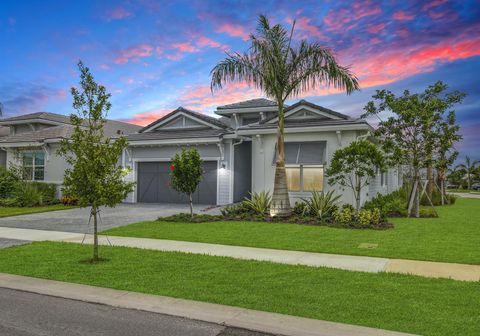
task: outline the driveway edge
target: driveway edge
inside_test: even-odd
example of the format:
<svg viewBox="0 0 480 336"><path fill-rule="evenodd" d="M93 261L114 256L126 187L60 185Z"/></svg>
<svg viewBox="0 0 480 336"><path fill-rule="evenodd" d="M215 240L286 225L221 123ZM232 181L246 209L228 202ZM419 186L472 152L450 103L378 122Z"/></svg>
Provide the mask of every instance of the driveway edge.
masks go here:
<svg viewBox="0 0 480 336"><path fill-rule="evenodd" d="M287 336L405 336L409 334L366 327L299 317L253 310L242 308L162 296L152 295L92 286L0 273L0 287L92 303L101 304L122 308L133 309L181 317L261 332Z"/></svg>

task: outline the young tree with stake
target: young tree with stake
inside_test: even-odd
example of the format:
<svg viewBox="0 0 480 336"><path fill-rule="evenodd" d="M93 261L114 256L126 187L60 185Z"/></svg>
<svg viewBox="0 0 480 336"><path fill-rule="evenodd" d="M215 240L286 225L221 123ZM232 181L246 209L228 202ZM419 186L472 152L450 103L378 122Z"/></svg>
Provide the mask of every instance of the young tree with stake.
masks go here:
<svg viewBox="0 0 480 336"><path fill-rule="evenodd" d="M117 164L123 151L127 146L126 138L121 136L116 141L104 136L104 128L107 114L111 107L109 100L110 96L105 87L96 83L89 69L81 61L77 64L80 72L80 90L74 87L70 90L73 97L73 107L77 112L69 117L75 129L70 139L62 141L61 146L58 153L64 157L70 168L66 169L64 177L64 192L78 199L78 204L82 207L91 207L90 215L93 220L94 243L93 248L93 262L99 261L98 246L98 225L99 207L104 206L113 207L124 199L133 189L135 183L123 181L128 171Z"/></svg>
<svg viewBox="0 0 480 336"><path fill-rule="evenodd" d="M352 142L348 147L337 149L334 154L328 169L326 170L326 174L329 178L328 180L331 185L338 184L344 187L350 188L353 192L355 200L355 206L357 213L361 205L361 197L362 189L369 184L369 178L375 177L377 168L383 172L386 167L383 153L378 148L375 144L367 140L359 140Z"/></svg>
<svg viewBox="0 0 480 336"><path fill-rule="evenodd" d="M402 96L397 96L388 90L378 90L373 97L375 101L370 101L363 110L367 111L362 117L374 115L378 117L381 112L388 111L394 115L380 122L375 134L378 138L387 157L389 165L406 165L412 170L410 199L408 208L410 216L419 217L420 205L420 197L421 173L422 169L427 169L427 178L432 179L431 168L435 166L436 161L435 149L438 145L439 137L435 131L442 122L444 112L453 105L461 101L464 95L456 91L444 96L443 93L448 87L440 81L426 89L423 93L411 94L408 90L404 91ZM448 143L452 145L453 141Z"/></svg>
<svg viewBox="0 0 480 336"><path fill-rule="evenodd" d="M171 184L174 189L181 193L186 194L189 199L190 211L191 216L193 219L193 199L192 197L203 177L203 169L202 167L203 163L198 152L195 148L185 149L183 147L181 153L177 153L172 159L171 164Z"/></svg>

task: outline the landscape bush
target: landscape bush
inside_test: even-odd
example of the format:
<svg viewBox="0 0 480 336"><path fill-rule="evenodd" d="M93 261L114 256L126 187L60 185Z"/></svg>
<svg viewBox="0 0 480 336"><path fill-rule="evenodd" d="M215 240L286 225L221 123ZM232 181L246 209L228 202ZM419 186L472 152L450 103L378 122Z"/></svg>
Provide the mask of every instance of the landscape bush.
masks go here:
<svg viewBox="0 0 480 336"><path fill-rule="evenodd" d="M193 216L189 213L180 213L173 215L164 217L160 217L159 216L158 221L170 222L189 222L196 223L207 222L218 221L223 219L223 216L219 215L199 214L194 214Z"/></svg>
<svg viewBox="0 0 480 336"><path fill-rule="evenodd" d="M73 206L78 204L78 199L74 197L66 195L63 195L59 200L61 204L68 206Z"/></svg>
<svg viewBox="0 0 480 336"><path fill-rule="evenodd" d="M333 196L333 191L327 192L327 193L314 191L309 199L302 199L304 205L302 215L311 216L317 218L321 222L325 222L331 220L334 211L338 208L337 205L340 195Z"/></svg>
<svg viewBox="0 0 480 336"><path fill-rule="evenodd" d="M269 192L263 191L259 193L250 193L250 198L245 198L243 202L242 202L244 207L251 210L254 213L259 216L264 216L268 214L272 202L272 198Z"/></svg>
<svg viewBox="0 0 480 336"><path fill-rule="evenodd" d="M42 182L38 182L22 181L7 175L2 175L3 179L0 177L0 184L5 188L3 193L0 198L0 206L7 207L30 207L57 204L58 200L56 197L56 185Z"/></svg>
<svg viewBox="0 0 480 336"><path fill-rule="evenodd" d="M15 206L23 207L27 207L40 206L44 205L43 196L41 192L34 184L26 182L20 181L15 184L13 194L13 198L15 201Z"/></svg>
<svg viewBox="0 0 480 336"><path fill-rule="evenodd" d="M18 177L10 170L9 170L2 166L0 166L0 199L10 198L12 195L15 185L18 181Z"/></svg>

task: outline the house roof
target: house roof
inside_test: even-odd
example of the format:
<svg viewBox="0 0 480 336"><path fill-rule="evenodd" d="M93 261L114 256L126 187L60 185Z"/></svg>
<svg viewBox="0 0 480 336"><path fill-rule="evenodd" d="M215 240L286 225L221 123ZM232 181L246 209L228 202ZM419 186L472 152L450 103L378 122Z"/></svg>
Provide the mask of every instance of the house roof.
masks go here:
<svg viewBox="0 0 480 336"><path fill-rule="evenodd" d="M288 129L318 127L327 127L344 126L348 127L357 126L362 128L364 127L371 128L367 121L363 119L351 119L347 120L341 119L336 120L328 120L310 121L312 120L302 122L288 123L285 124L285 128ZM262 124L257 123L240 127L237 131L243 131L243 132L263 130L276 129L277 127L276 123Z"/></svg>
<svg viewBox="0 0 480 336"><path fill-rule="evenodd" d="M44 128L36 131L24 132L19 134L11 135L9 127L0 127L0 144L13 143L36 142L40 142L51 139L64 139L68 138L72 135L74 128L70 121L70 118L59 114L44 112L34 113L0 120L6 124L7 126L9 122L27 121L40 119L59 123L59 125ZM107 120L105 124L104 131L105 136L110 137L116 137L122 134L127 134L136 132L141 128L140 126L119 121L111 120Z"/></svg>
<svg viewBox="0 0 480 336"><path fill-rule="evenodd" d="M70 124L70 118L67 116L49 112L36 112L34 113L26 114L12 117L3 119L0 120L0 124L7 124L10 122L25 121L34 119L38 119L47 121L51 121L59 123Z"/></svg>
<svg viewBox="0 0 480 336"><path fill-rule="evenodd" d="M217 107L217 110L238 109L245 108L268 107L277 106L276 102L268 99L262 98L257 98L259 99L254 99L238 102Z"/></svg>
<svg viewBox="0 0 480 336"><path fill-rule="evenodd" d="M0 144L11 143L38 142L50 139L62 139L69 138L72 134L75 126L69 125L60 125L41 129L41 130L6 136L7 137L0 138Z"/></svg>
<svg viewBox="0 0 480 336"><path fill-rule="evenodd" d="M352 120L349 116L333 110L324 107L310 102L303 99L292 105L287 107L284 112L287 113L291 111L300 106L308 106L312 108L335 116L340 118L344 120ZM262 124L274 119L278 117L275 115L273 116L265 119L260 122Z"/></svg>
<svg viewBox="0 0 480 336"><path fill-rule="evenodd" d="M196 118L202 120L207 123L214 125L223 129L227 129L229 127L218 119L208 116L202 113L196 112L185 108L181 106L166 115L144 127L137 132L142 133L156 125L161 124L165 120L178 113L181 112Z"/></svg>
<svg viewBox="0 0 480 336"><path fill-rule="evenodd" d="M165 140L205 138L218 138L230 132L226 130L222 129L217 129L205 128L203 129L197 129L175 130L164 130L160 131L139 133L131 134L126 137L129 142L141 141L154 140Z"/></svg>

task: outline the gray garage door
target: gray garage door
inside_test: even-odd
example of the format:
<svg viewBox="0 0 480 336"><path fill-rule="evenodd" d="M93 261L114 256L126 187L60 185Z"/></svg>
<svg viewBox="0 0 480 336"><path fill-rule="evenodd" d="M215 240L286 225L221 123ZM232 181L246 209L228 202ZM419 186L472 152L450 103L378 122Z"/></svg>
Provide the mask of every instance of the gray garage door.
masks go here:
<svg viewBox="0 0 480 336"><path fill-rule="evenodd" d="M184 195L179 193L170 186L170 162L138 162L138 169L137 192L137 198L138 202L147 203L188 203L188 198ZM193 196L194 203L199 204L216 204L217 198L217 161L205 161L203 166L204 170L203 178L196 191Z"/></svg>

